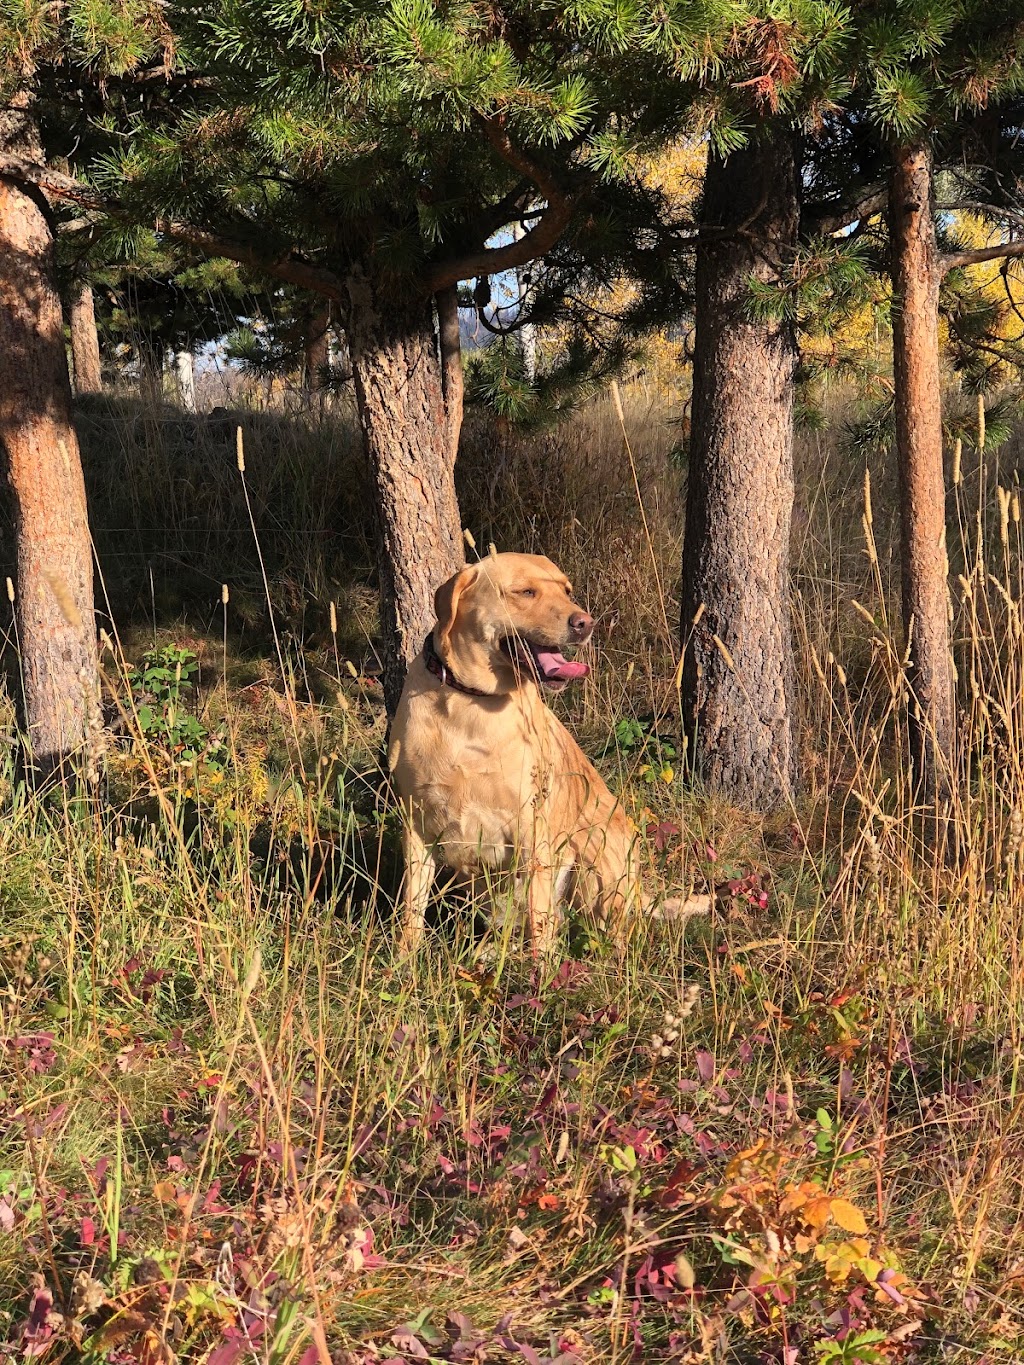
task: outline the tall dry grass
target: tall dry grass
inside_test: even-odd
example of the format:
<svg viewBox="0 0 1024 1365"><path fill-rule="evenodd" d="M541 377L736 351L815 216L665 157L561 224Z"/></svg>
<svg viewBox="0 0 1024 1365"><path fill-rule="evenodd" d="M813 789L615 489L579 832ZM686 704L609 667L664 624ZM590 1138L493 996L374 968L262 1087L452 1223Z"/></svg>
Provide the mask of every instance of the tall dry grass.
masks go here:
<svg viewBox="0 0 1024 1365"><path fill-rule="evenodd" d="M964 718L952 765L955 862L928 850L906 776L905 693L894 567L892 473L880 457L866 470L833 440L802 439L793 569L805 788L796 808L766 821L685 788L678 766L674 644L683 476L676 456L682 411L639 386L592 407L558 435L528 441L470 422L460 471L462 506L478 545L542 551L560 561L601 623L593 680L564 704L568 719L639 819L653 881L718 886L716 914L687 928L640 923L617 954L583 922L568 927L561 961L536 970L507 917L495 933L452 902L415 961L395 959L390 923L397 818L379 774L380 707L361 666L372 657L373 621L358 461L343 414L296 422L256 415L246 422L245 480L267 573L263 584L231 437L162 409L147 431L123 403L85 413L84 443L101 560L128 627L104 664L118 731L102 791L27 792L10 758L3 771L0 834L0 1354L146 1361L499 1359L833 1361L1014 1359L1022 1338L1021 859L1024 854L1021 532L1012 451L962 455L950 491L951 608ZM128 666L146 645L187 638L203 665L198 692L186 703L210 740L204 758L185 764L160 730L143 732ZM182 564L191 575L179 596L160 597ZM292 534L306 519L323 540ZM280 660L265 623L277 620Z"/></svg>

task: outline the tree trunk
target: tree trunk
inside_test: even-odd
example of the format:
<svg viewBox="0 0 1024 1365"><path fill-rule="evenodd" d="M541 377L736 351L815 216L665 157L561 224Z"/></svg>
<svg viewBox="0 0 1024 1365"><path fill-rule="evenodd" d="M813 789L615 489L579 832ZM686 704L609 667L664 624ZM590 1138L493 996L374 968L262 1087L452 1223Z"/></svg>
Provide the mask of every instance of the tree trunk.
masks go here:
<svg viewBox="0 0 1024 1365"><path fill-rule="evenodd" d="M82 282L77 288L70 306L69 320L75 387L76 394L95 394L102 392L101 360L95 316L93 291L89 282Z"/></svg>
<svg viewBox="0 0 1024 1365"><path fill-rule="evenodd" d="M195 414L197 410L195 379L194 358L191 351L181 350L174 353L174 370L179 399L184 410L191 414Z"/></svg>
<svg viewBox="0 0 1024 1365"><path fill-rule="evenodd" d="M438 313L438 338L440 354L442 392L447 420L450 455L453 465L457 459L464 410L464 374L462 364L457 285L436 295L436 305Z"/></svg>
<svg viewBox="0 0 1024 1365"><path fill-rule="evenodd" d="M796 341L788 322L755 322L749 318L750 277L771 280L796 245L799 213L797 173L792 139L781 135L736 152L723 162L712 156L707 170L702 228L708 234L698 249L696 284L696 344L683 575L682 642L685 653L682 681L683 715L693 769L709 788L755 810L787 801L796 786L796 757L789 561L791 516L794 493L792 418Z"/></svg>
<svg viewBox="0 0 1024 1365"><path fill-rule="evenodd" d="M0 442L14 496L17 549L16 618L23 671L25 719L31 759L40 771L48 774L67 754L82 747L98 722L97 669L92 557L85 490L77 438L71 419L71 396L51 229L43 201L35 190L0 179ZM43 157L33 119L27 110L14 108L0 115L0 150L38 163Z"/></svg>
<svg viewBox="0 0 1024 1365"><path fill-rule="evenodd" d="M465 563L460 519L455 490L451 427L444 401L438 336L434 332L432 299L418 296L382 297L359 267L347 279L349 306L346 327L359 416L375 494L385 699L389 716L395 713L408 662L415 656L435 619L433 592Z"/></svg>
<svg viewBox="0 0 1024 1365"><path fill-rule="evenodd" d="M891 269L894 295L893 328L896 440L900 489L902 590L904 622L910 646L908 666L910 747L915 784L922 799L933 799L945 790L955 731L955 701L948 617L948 565L946 552L938 307L942 268L934 227L931 149L923 140L894 150L890 190Z"/></svg>
<svg viewBox="0 0 1024 1365"><path fill-rule="evenodd" d="M330 303L325 303L312 316L307 329L304 350L304 375L306 388L311 395L320 394L324 386L324 374L330 361Z"/></svg>

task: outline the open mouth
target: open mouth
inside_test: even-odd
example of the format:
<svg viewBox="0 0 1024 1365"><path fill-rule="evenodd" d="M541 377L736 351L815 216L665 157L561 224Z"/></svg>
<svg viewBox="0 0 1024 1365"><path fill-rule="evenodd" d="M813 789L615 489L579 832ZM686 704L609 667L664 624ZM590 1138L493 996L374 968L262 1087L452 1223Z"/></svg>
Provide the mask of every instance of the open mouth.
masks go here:
<svg viewBox="0 0 1024 1365"><path fill-rule="evenodd" d="M545 645L538 645L524 637L519 635L505 638L501 643L513 662L524 668L542 685L556 691L563 689L569 682L586 676L589 672L589 666L583 662L567 659L556 648Z"/></svg>

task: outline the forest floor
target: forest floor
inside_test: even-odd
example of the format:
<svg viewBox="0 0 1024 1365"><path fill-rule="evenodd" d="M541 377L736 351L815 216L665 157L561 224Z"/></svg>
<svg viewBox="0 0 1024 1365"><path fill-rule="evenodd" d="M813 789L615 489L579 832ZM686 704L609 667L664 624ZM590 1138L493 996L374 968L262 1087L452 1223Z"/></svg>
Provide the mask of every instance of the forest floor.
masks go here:
<svg viewBox="0 0 1024 1365"><path fill-rule="evenodd" d="M112 612L105 666L112 737L99 790L27 792L11 759L0 773L0 1359L362 1365L372 1361L681 1362L1008 1362L1024 1356L1024 894L1024 729L1019 521L995 488L1014 486L1016 447L968 460L950 503L957 523L955 629L966 703L952 824L962 852L954 864L927 854L907 792L900 647L892 618L892 481L884 459L855 457L812 437L802 442L795 558L804 788L794 808L764 820L683 785L672 645L679 548L678 423L662 398L635 388L626 404L629 449L608 405L594 407L561 436L520 440L471 427L462 463L462 509L478 546L542 550L563 563L600 623L592 677L558 706L639 824L651 886L715 891L713 915L680 927L640 922L620 953L583 920L568 924L559 956L539 967L511 928L497 937L468 905L443 904L420 955L405 963L393 951L397 819L380 766L382 714L373 665L370 557L358 465L345 419L247 415L247 490L241 489L231 429L106 401L80 413L99 558Z"/></svg>

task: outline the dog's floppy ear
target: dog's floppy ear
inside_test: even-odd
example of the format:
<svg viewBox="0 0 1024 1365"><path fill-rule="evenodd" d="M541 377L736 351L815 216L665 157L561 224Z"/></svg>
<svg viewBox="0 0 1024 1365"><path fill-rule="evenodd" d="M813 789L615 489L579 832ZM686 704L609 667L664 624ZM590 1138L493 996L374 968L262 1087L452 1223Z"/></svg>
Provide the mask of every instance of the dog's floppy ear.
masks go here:
<svg viewBox="0 0 1024 1365"><path fill-rule="evenodd" d="M435 609L437 620L437 646L442 647L447 644L448 638L457 618L460 599L467 589L471 587L478 575L478 566L472 565L461 570L438 588L435 594Z"/></svg>

